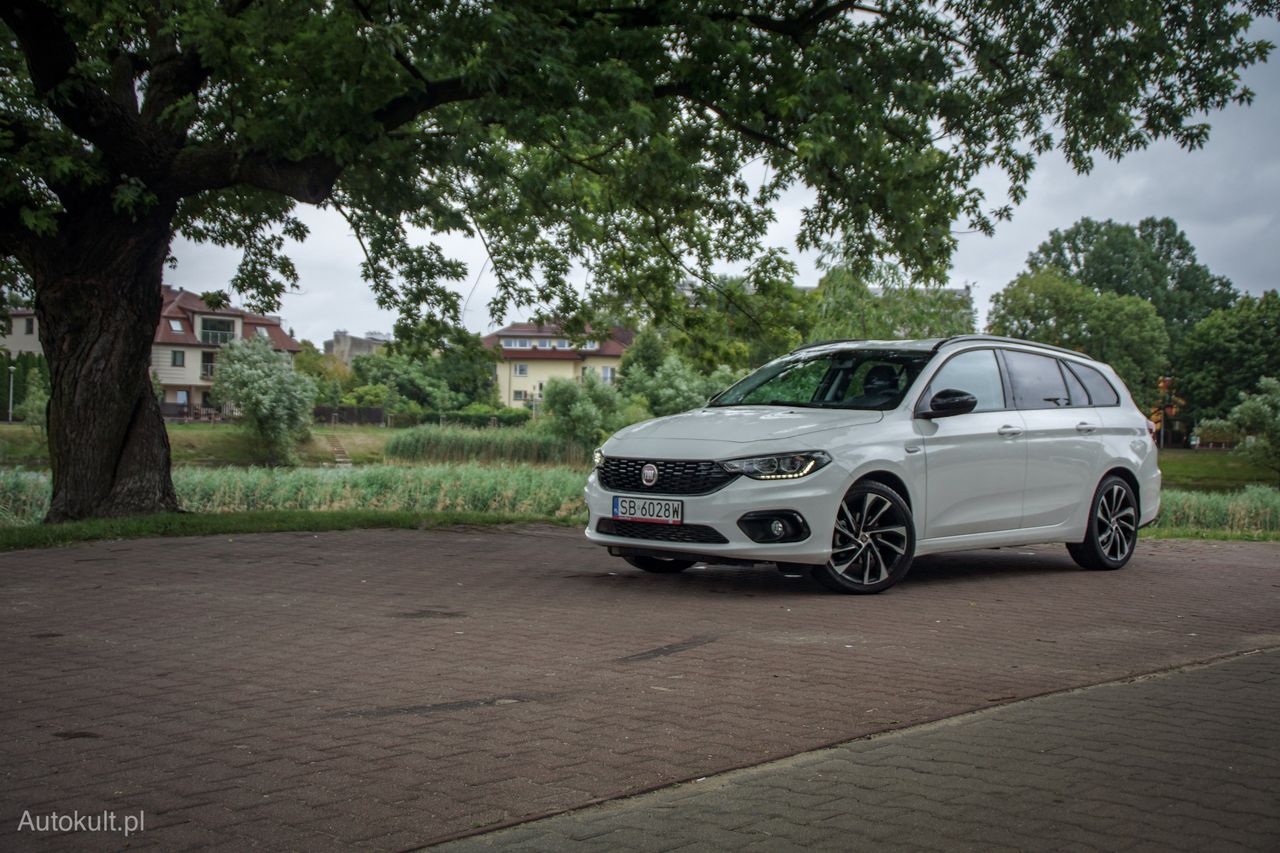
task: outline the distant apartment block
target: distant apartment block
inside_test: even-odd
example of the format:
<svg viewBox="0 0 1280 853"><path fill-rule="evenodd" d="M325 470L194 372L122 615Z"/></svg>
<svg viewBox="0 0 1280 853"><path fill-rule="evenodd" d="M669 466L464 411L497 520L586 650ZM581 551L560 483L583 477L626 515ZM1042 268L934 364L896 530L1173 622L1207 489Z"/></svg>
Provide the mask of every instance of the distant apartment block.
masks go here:
<svg viewBox="0 0 1280 853"><path fill-rule="evenodd" d="M335 330L332 340L325 341L323 346L325 354L333 356L346 365L350 365L354 357L369 354L376 352L392 340L391 336L385 333L372 331L368 332L362 337L351 335L345 330Z"/></svg>
<svg viewBox="0 0 1280 853"><path fill-rule="evenodd" d="M632 331L616 327L610 330L609 337L602 342L589 342L575 347L558 326L530 323L514 323L482 339L485 347L499 351L501 357L496 370L498 391L504 405L518 407L531 407L541 400L544 386L552 377L581 381L585 375L592 372L605 383L612 383L616 380L622 356L635 337Z"/></svg>

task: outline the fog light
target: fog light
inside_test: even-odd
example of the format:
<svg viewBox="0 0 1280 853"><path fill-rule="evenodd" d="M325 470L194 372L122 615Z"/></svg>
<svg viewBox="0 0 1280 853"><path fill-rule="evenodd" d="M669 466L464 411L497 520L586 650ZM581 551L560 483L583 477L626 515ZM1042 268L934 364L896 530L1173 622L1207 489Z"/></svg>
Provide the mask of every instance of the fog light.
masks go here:
<svg viewBox="0 0 1280 853"><path fill-rule="evenodd" d="M790 510L773 510L748 513L738 520L738 526L752 541L764 544L783 543L802 541L810 535L808 526L800 514Z"/></svg>

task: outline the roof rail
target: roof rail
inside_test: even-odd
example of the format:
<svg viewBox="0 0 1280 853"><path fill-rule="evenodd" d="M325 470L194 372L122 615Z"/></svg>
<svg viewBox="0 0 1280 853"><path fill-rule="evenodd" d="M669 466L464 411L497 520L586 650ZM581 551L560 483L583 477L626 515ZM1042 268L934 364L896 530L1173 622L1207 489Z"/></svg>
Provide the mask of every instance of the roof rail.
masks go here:
<svg viewBox="0 0 1280 853"><path fill-rule="evenodd" d="M795 348L792 352L798 352L809 349L833 344L844 343L859 343L868 339L828 339L826 340L814 341Z"/></svg>
<svg viewBox="0 0 1280 853"><path fill-rule="evenodd" d="M1058 346L1004 336L981 334L966 334L948 337L941 340L934 346L933 351L936 352L944 346L954 343L971 341L978 342L995 342L1021 345L1058 352L1090 360L1096 360L1087 354L1076 350Z"/></svg>

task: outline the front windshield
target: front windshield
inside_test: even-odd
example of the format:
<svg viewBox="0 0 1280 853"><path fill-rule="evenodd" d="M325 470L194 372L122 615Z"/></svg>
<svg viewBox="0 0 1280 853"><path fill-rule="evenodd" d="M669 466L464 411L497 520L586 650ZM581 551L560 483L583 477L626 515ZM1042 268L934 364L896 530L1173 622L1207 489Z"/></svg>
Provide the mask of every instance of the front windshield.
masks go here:
<svg viewBox="0 0 1280 853"><path fill-rule="evenodd" d="M709 406L732 406L755 405L815 407L885 411L897 407L913 381L931 357L931 353L915 351L846 350L815 354L797 353L769 363L736 384L711 401Z"/></svg>

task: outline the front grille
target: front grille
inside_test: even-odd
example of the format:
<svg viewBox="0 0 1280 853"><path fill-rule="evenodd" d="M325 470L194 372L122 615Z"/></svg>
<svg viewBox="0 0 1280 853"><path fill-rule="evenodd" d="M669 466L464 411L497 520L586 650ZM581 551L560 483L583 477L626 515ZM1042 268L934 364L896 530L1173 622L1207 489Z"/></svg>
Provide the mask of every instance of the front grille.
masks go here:
<svg viewBox="0 0 1280 853"><path fill-rule="evenodd" d="M704 495L715 491L737 478L737 474L726 471L716 462L708 461L648 460L606 457L598 470L598 480L607 490L646 494L687 495ZM653 464L657 469L657 479L653 486L644 485L641 478L641 470L647 464Z"/></svg>
<svg viewBox="0 0 1280 853"><path fill-rule="evenodd" d="M674 525L606 519L599 519L596 530L603 534L631 538L672 542L724 544L729 541L713 528L705 525Z"/></svg>

